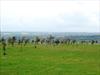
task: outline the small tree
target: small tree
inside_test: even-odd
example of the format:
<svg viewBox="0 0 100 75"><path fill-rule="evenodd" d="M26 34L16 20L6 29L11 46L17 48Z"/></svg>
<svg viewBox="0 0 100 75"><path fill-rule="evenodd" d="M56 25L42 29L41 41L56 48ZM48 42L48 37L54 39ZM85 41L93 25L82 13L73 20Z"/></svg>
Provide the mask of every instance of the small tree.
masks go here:
<svg viewBox="0 0 100 75"><path fill-rule="evenodd" d="M94 44L96 42L93 40L92 39L91 44Z"/></svg>
<svg viewBox="0 0 100 75"><path fill-rule="evenodd" d="M54 38L51 34L48 38L47 36L47 43L52 43L52 42Z"/></svg>
<svg viewBox="0 0 100 75"><path fill-rule="evenodd" d="M40 39L37 35L34 42L36 43L34 44L38 44L40 41Z"/></svg>
<svg viewBox="0 0 100 75"><path fill-rule="evenodd" d="M28 42L29 44L29 39L26 39L24 45L25 46Z"/></svg>
<svg viewBox="0 0 100 75"><path fill-rule="evenodd" d="M6 40L3 38L1 39L3 51L3 55L6 55Z"/></svg>
<svg viewBox="0 0 100 75"><path fill-rule="evenodd" d="M13 47L16 40L16 37L14 36L13 35L11 42L11 43Z"/></svg>
<svg viewBox="0 0 100 75"><path fill-rule="evenodd" d="M9 37L7 41L8 44L11 44L12 40L10 37Z"/></svg>
<svg viewBox="0 0 100 75"><path fill-rule="evenodd" d="M53 42L56 42L54 43L58 45L60 43L59 39L57 39Z"/></svg>

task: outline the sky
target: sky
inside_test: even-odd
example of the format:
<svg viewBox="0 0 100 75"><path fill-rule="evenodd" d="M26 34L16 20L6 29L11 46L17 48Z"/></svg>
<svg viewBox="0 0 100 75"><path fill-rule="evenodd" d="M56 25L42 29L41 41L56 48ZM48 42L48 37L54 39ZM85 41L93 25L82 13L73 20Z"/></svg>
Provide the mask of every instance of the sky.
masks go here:
<svg viewBox="0 0 100 75"><path fill-rule="evenodd" d="M45 32L100 32L100 0L53 0L55 1L51 0L19 0L21 1L17 0L0 0L0 31L11 32Z"/></svg>

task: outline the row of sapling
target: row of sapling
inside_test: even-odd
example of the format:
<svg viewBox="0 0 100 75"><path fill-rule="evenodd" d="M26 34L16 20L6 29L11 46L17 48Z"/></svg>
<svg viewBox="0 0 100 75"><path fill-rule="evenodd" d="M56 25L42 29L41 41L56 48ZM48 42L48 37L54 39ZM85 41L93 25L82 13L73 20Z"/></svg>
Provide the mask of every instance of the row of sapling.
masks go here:
<svg viewBox="0 0 100 75"><path fill-rule="evenodd" d="M8 45L10 45L14 46L15 42L16 43L19 45L23 44L25 47L28 43L37 44L44 44L42 43L49 44L75 44L80 41L74 40L76 39L62 38L55 38L55 37L51 35L46 38L41 38L38 36L37 35L34 39L30 39L26 37L24 37L17 39L14 35L13 37L9 37L8 39L1 38L1 42L3 42L5 39L5 43L6 41ZM85 41L87 40L83 40L81 41L80 42L82 44L89 43L94 44L99 42L97 40L93 40Z"/></svg>
<svg viewBox="0 0 100 75"><path fill-rule="evenodd" d="M34 40L33 38L32 40L26 37L24 37L17 39L14 35L13 37L9 37L8 39L1 38L0 41L2 44L2 48L4 53L2 54L6 55L6 47L7 45L11 45L14 46L16 42L17 44L23 46L21 45L25 46L30 43L34 44L35 49L38 43L39 44L45 44L43 43L48 44L57 44L55 45L62 44L76 44L78 41L74 39L64 38L55 38L55 37L51 35L46 38L41 38L38 36L36 36ZM99 42L97 40L93 40L85 41L87 40L83 40L79 42L82 44L83 44L89 43L94 44Z"/></svg>
<svg viewBox="0 0 100 75"><path fill-rule="evenodd" d="M29 39L25 38L27 37L22 37L21 39L17 39L14 35L13 37L9 37L7 40L7 42L10 46L10 43L13 47L15 43L19 43L17 44L20 45L24 44L24 47L28 42L29 44Z"/></svg>

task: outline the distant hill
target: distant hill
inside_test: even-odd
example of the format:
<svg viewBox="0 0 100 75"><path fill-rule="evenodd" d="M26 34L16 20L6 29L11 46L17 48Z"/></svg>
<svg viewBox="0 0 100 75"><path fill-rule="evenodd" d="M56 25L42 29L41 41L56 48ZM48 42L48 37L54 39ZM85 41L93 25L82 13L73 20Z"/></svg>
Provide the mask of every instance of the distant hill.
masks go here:
<svg viewBox="0 0 100 75"><path fill-rule="evenodd" d="M36 36L44 37L44 38L50 35L51 35L57 38L64 37L62 38L67 38L79 40L100 40L100 33L92 33L78 32L2 32L0 33L1 37L9 38L7 37L16 36L18 38L24 36L31 39Z"/></svg>

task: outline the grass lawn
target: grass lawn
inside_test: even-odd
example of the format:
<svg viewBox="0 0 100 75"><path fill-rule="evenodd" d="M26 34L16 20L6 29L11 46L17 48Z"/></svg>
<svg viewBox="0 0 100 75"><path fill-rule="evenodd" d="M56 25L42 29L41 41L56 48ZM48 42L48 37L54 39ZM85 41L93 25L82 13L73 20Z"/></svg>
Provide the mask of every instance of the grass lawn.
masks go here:
<svg viewBox="0 0 100 75"><path fill-rule="evenodd" d="M37 48L34 48L34 45L28 45L24 47L24 45L21 49L21 46L16 45L15 47L9 46L7 46L7 55L4 56L3 53L1 45L0 46L0 75L100 75L100 45L60 45L56 46L50 45L37 45Z"/></svg>

